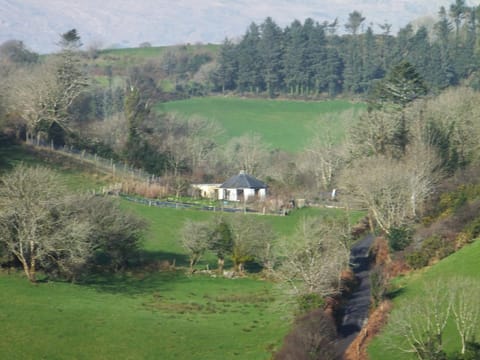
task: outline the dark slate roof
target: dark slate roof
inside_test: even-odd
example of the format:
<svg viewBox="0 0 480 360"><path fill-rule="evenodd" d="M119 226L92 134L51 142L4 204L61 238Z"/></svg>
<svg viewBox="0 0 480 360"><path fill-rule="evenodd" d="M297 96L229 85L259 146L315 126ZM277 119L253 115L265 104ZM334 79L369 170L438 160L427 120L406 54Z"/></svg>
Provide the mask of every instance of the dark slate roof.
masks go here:
<svg viewBox="0 0 480 360"><path fill-rule="evenodd" d="M228 188L232 189L245 188L253 188L257 189L262 188L267 188L267 185L261 181L247 174L242 170L239 174L234 176L230 178L221 185L220 188Z"/></svg>

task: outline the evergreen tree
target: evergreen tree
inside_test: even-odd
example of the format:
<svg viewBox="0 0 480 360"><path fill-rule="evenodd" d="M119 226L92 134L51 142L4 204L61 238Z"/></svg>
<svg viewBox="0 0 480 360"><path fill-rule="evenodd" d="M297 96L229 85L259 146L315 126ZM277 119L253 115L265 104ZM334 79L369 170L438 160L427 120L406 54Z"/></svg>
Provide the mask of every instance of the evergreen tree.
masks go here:
<svg viewBox="0 0 480 360"><path fill-rule="evenodd" d="M248 91L257 93L263 89L263 64L261 55L259 50L260 34L259 27L254 23L252 23L237 48L238 52L238 84L240 91Z"/></svg>
<svg viewBox="0 0 480 360"><path fill-rule="evenodd" d="M362 90L361 86L363 69L361 51L360 38L357 34L359 29L365 19L358 10L349 14L349 19L345 27L347 31L349 31L351 35L347 38L348 42L345 60L344 79L344 90L353 93L361 92Z"/></svg>
<svg viewBox="0 0 480 360"><path fill-rule="evenodd" d="M463 41L461 45L457 50L456 69L459 74L462 78L466 78L470 76L477 66L477 60L475 52L475 46L477 39L477 29L478 25L476 16L476 12L474 9L466 8L466 21L465 21Z"/></svg>
<svg viewBox="0 0 480 360"><path fill-rule="evenodd" d="M457 41L459 40L461 23L464 19L466 15L467 7L465 3L465 0L455 0L455 3L451 4L450 7L450 16L454 22L455 24L455 35Z"/></svg>
<svg viewBox="0 0 480 360"><path fill-rule="evenodd" d="M375 36L371 27L368 27L366 32L364 36L364 40L362 44L362 56L363 68L361 87L362 89L367 90L370 86L370 84L373 80L381 78L384 76L384 72L381 67L381 60L377 50Z"/></svg>
<svg viewBox="0 0 480 360"><path fill-rule="evenodd" d="M323 91L327 90L328 82L327 83L328 71L326 66L327 58L327 42L324 27L315 22L311 19L307 19L304 24L304 29L307 38L305 60L306 64L307 80L309 90L313 90L316 95L319 91Z"/></svg>
<svg viewBox="0 0 480 360"><path fill-rule="evenodd" d="M289 93L293 95L302 95L306 87L307 81L307 75L305 74L306 64L307 38L302 25L297 19L285 30L286 36L285 61L284 65L285 73L285 80Z"/></svg>
<svg viewBox="0 0 480 360"><path fill-rule="evenodd" d="M327 87L329 96L335 96L342 92L343 88L343 75L344 65L343 60L338 52L340 40L338 36L332 36L329 41L329 45L327 49L326 70L327 75L326 79L327 83Z"/></svg>
<svg viewBox="0 0 480 360"><path fill-rule="evenodd" d="M391 59L393 55L393 46L394 38L390 33L392 25L388 23L378 25L383 32L378 37L380 40L380 50L378 54L380 58L380 62L383 72L385 72L391 62Z"/></svg>
<svg viewBox="0 0 480 360"><path fill-rule="evenodd" d="M394 48L394 55L392 58L392 64L398 64L399 62L407 60L408 62L410 59L410 54L412 49L411 40L414 34L412 25L408 24L403 28L400 29L397 35Z"/></svg>
<svg viewBox="0 0 480 360"><path fill-rule="evenodd" d="M427 93L427 87L424 81L415 68L411 63L405 61L398 64L394 67L392 69L382 84L381 87L382 100L398 105L402 108L405 108L407 104L424 95Z"/></svg>
<svg viewBox="0 0 480 360"><path fill-rule="evenodd" d="M81 39L76 29L72 29L60 35L62 36L58 44L64 50L77 50L83 45L81 41Z"/></svg>
<svg viewBox="0 0 480 360"><path fill-rule="evenodd" d="M439 11L439 21L434 26L434 33L437 38L436 44L432 47L432 51L436 60L434 68L437 75L433 84L440 88L443 88L457 83L457 77L452 62L450 39L453 28L453 26L448 19L446 9L442 6Z"/></svg>
<svg viewBox="0 0 480 360"><path fill-rule="evenodd" d="M422 77L430 82L435 78L436 74L431 72L432 68L431 69L430 59L431 51L428 31L425 26L421 26L417 31L413 37L410 40L411 47L410 48L410 54L409 58L412 64L418 72Z"/></svg>
<svg viewBox="0 0 480 360"><path fill-rule="evenodd" d="M230 40L226 38L221 46L218 58L218 68L216 72L216 77L223 93L227 90L235 90L238 72L237 54L237 50L234 44Z"/></svg>
<svg viewBox="0 0 480 360"><path fill-rule="evenodd" d="M280 90L283 61L282 54L283 56L283 33L279 26L278 26L269 16L261 26L261 38L259 42L259 49L262 59L262 63L264 66L264 79L268 95L272 97L276 91Z"/></svg>

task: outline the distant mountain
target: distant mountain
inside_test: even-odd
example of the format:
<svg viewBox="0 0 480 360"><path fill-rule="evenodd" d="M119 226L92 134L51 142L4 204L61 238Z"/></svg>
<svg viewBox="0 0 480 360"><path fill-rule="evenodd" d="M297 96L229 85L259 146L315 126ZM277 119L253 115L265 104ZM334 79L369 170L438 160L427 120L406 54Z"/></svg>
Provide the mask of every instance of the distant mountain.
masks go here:
<svg viewBox="0 0 480 360"><path fill-rule="evenodd" d="M395 32L410 21L423 16L436 14L441 5L448 6L455 0L333 0L329 1L311 0L137 0L0 0L0 43L10 39L22 40L30 49L43 53L54 51L60 34L73 28L77 29L85 45L95 44L104 47L135 47L144 42L149 42L153 45L168 45L190 43L219 43L226 37L233 38L241 36L252 21L260 23L269 15L281 26L285 26L295 19L303 20L310 17L319 22L332 21L337 17L340 23L339 31L343 31L348 14L355 10L360 11L366 18L365 24L391 23Z"/></svg>

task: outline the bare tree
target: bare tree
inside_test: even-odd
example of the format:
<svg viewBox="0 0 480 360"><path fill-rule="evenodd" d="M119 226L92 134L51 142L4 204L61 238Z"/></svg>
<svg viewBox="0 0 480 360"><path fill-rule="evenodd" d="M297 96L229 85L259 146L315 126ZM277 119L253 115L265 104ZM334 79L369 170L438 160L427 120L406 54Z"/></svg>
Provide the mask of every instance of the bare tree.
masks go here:
<svg viewBox="0 0 480 360"><path fill-rule="evenodd" d="M218 122L211 121L200 117L191 117L186 121L187 128L186 145L183 150L189 155L188 161L193 172L195 172L209 157L212 152L216 149L217 145L216 140L222 135L223 130Z"/></svg>
<svg viewBox="0 0 480 360"><path fill-rule="evenodd" d="M436 183L440 177L438 163L438 158L432 149L420 143L414 146L407 147L407 153L403 159L398 160L383 156L376 156L355 161L351 167L345 170L342 176L342 185L358 197L368 209L380 228L388 234L392 228L403 226L416 218L418 210L435 188Z"/></svg>
<svg viewBox="0 0 480 360"><path fill-rule="evenodd" d="M315 179L316 191L328 191L332 189L332 185L342 163L343 158L339 148L334 145L331 135L327 133L317 132L305 150L301 167L304 172L311 174L311 178Z"/></svg>
<svg viewBox="0 0 480 360"><path fill-rule="evenodd" d="M394 139L400 118L400 114L389 111L379 111L364 112L357 124L350 129L348 141L349 150L353 158L365 156L387 155L391 155L397 152Z"/></svg>
<svg viewBox="0 0 480 360"><path fill-rule="evenodd" d="M425 284L422 296L412 299L393 312L389 319L387 330L388 346L396 350L406 353L413 353L419 360L434 359L442 359L445 355L443 348L443 336L450 314L452 307L452 299L450 290L442 282L438 281L430 284Z"/></svg>
<svg viewBox="0 0 480 360"><path fill-rule="evenodd" d="M461 340L461 354L465 354L468 341L469 342L474 342L478 331L478 322L480 314L480 306L478 301L480 294L480 281L469 278L454 278L447 283L453 297L452 306L453 319Z"/></svg>
<svg viewBox="0 0 480 360"><path fill-rule="evenodd" d="M335 294L340 291L340 275L343 270L348 267L349 259L349 250L345 243L343 236L342 225L332 219L311 217L305 217L299 223L293 236L285 239L279 244L281 264L277 274L284 283L289 284L295 295L302 295L314 293L323 296Z"/></svg>
<svg viewBox="0 0 480 360"><path fill-rule="evenodd" d="M90 252L91 246L88 240L91 225L80 221L69 211L65 211L63 204L64 189L54 172L42 167L29 168L21 164L1 179L0 194L0 240L22 265L24 271L31 282L36 282L36 273L38 266L56 262L58 266L77 265L86 261Z"/></svg>
<svg viewBox="0 0 480 360"><path fill-rule="evenodd" d="M121 153L124 148L127 141L127 137L128 127L126 119L123 113L116 113L106 117L103 121L94 123L92 126L87 129L87 133L91 138L95 138L99 139L104 143L114 149L117 153Z"/></svg>
<svg viewBox="0 0 480 360"><path fill-rule="evenodd" d="M450 320L454 323L461 341L460 354L465 354L469 342L474 342L478 331L478 320L480 313L480 307L478 303L479 289L479 282L475 279L458 277L447 279L442 279L432 283L424 283L422 294L399 305L398 309L394 309L389 319L384 338L387 346L395 350L413 354L420 360L446 359L444 348L444 339L445 329Z"/></svg>
<svg viewBox="0 0 480 360"><path fill-rule="evenodd" d="M226 158L225 160L229 162L232 169L243 169L247 173L255 176L259 175L261 170L260 167L264 162L268 154L268 147L262 140L260 134L251 133L232 139L227 145L226 154Z"/></svg>
<svg viewBox="0 0 480 360"><path fill-rule="evenodd" d="M209 242L211 234L211 231L208 223L204 222L198 222L187 220L182 229L182 233L181 242L183 248L188 252L190 265L190 272L193 273L194 271L194 267L198 262L209 247Z"/></svg>
<svg viewBox="0 0 480 360"><path fill-rule="evenodd" d="M277 236L270 224L265 222L260 219L257 222L256 235L256 239L253 244L253 254L256 262L257 262L262 266L264 271L268 274L273 274L276 264L278 260L277 247Z"/></svg>
<svg viewBox="0 0 480 360"><path fill-rule="evenodd" d="M38 132L39 126L41 122L47 115L47 111L45 99L51 91L54 86L54 78L50 70L47 65L43 64L42 65L34 66L27 68L18 69L10 79L8 95L8 103L10 111L18 113L26 125L26 142L30 141Z"/></svg>
<svg viewBox="0 0 480 360"><path fill-rule="evenodd" d="M68 51L55 56L50 59L45 63L20 69L13 75L9 84L9 103L11 111L19 114L26 124L26 140L28 141L35 135L39 136L42 132L46 133L54 123L65 130L69 130L69 116L68 111L74 101L87 84L74 53Z"/></svg>

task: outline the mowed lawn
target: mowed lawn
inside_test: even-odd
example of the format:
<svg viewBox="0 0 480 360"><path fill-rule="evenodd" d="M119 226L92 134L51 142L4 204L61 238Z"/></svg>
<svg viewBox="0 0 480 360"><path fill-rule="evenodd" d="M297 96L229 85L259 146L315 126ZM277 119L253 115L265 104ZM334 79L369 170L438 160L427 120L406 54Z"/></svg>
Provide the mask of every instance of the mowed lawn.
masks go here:
<svg viewBox="0 0 480 360"><path fill-rule="evenodd" d="M240 359L270 359L273 351L279 347L290 326L291 307L285 303L275 284L257 278L229 279L201 275L187 276L182 270L157 272L135 271L121 277L96 277L83 285L58 282L45 282L34 286L28 283L21 273L13 274L0 273L0 358L11 359ZM188 210L162 209L123 201L121 206L142 216L151 225L144 242L145 254L157 259L176 259L178 267L186 264L185 254L178 242L179 232L186 219L207 220L218 213ZM304 216L321 214L330 210L324 209L306 209L287 217L273 216L259 216L270 223L280 233L289 235L294 231L296 223ZM215 257L211 253L201 265L215 264Z"/></svg>
<svg viewBox="0 0 480 360"><path fill-rule="evenodd" d="M468 277L480 280L480 241L477 241L444 259L435 265L425 270L414 273L407 278L399 281L402 287L400 293L394 300L394 304L396 308L401 308L403 304L407 303L422 293L425 284L433 284L438 281L443 282L449 278L460 277ZM369 347L368 352L371 360L405 360L416 359L416 357L410 354L402 353L390 346L382 333ZM456 331L454 324L450 321L446 328L444 342L447 352L452 352L460 349L460 339ZM477 326L477 333L480 333L480 322Z"/></svg>
<svg viewBox="0 0 480 360"><path fill-rule="evenodd" d="M221 124L225 131L223 141L249 133L256 133L261 135L264 141L274 149L280 149L293 152L302 150L310 140L315 129L319 129L323 132L328 132L336 142L340 143L344 139L347 129L357 121L358 115L366 106L361 103L354 103L343 100L319 101L301 101L250 99L218 96L214 97L198 98L164 103L157 105L157 111L177 113L186 116L198 116L217 121Z"/></svg>

